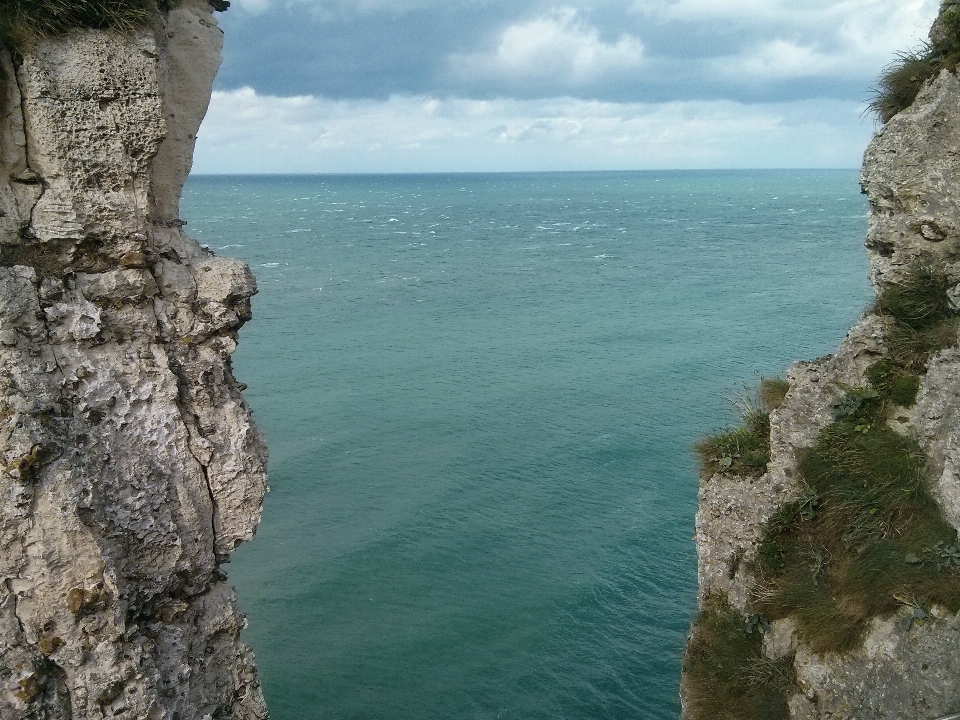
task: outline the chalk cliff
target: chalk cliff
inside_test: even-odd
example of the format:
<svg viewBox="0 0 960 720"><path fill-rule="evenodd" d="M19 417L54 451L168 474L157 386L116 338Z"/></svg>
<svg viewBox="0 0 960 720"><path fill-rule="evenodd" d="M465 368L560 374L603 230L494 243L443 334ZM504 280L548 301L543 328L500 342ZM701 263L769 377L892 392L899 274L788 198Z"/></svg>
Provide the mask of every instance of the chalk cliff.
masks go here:
<svg viewBox="0 0 960 720"><path fill-rule="evenodd" d="M852 328L833 356L793 365L786 375L790 390L770 415L770 460L764 472L753 478L710 467L702 478L696 524L700 613L688 643L682 691L685 718L700 718L720 701L711 695L710 683L740 683L725 701L733 719L788 717L803 720L932 719L960 711L960 619L956 606L936 595L957 582L949 535L960 526L960 355L955 334L913 368L902 346L909 334L883 306L891 291L911 293L919 273L930 282L942 282L951 305L945 316L955 317L960 284L960 79L946 68L923 87L915 101L881 128L866 152L860 181L871 207L866 241L872 284L881 302ZM862 435L866 440L829 469L842 480L849 466L868 463L861 449L900 442L906 467L923 454L917 487L906 485L912 505L895 506L888 516L884 499L858 517L854 506L876 490L868 476L856 497L837 499L843 488L824 490L817 468L824 466L825 444ZM945 541L920 541L916 553L899 550L926 496L936 505L934 521L951 525ZM882 371L920 378L915 398L884 395ZM878 611L864 609L848 578L879 588L883 573L887 597L876 598ZM801 599L789 600L783 587L799 562L808 583ZM847 519L836 541L814 535L830 525L829 514ZM945 2L935 33L954 4ZM773 686L780 697L759 697ZM810 606L823 602L823 612L815 616ZM933 585L922 585L924 573L932 573ZM838 640L846 621L850 635ZM735 658L731 651L755 656Z"/></svg>
<svg viewBox="0 0 960 720"><path fill-rule="evenodd" d="M239 327L249 318L255 280L243 262L214 256L185 235L177 207L219 63L222 38L208 0L182 0L138 31L82 30L41 40L16 53L0 48L0 658L0 719L84 720L116 717L157 720L267 717L252 655L238 638L244 622L220 568L236 545L254 535L266 486L266 450L230 367Z"/></svg>

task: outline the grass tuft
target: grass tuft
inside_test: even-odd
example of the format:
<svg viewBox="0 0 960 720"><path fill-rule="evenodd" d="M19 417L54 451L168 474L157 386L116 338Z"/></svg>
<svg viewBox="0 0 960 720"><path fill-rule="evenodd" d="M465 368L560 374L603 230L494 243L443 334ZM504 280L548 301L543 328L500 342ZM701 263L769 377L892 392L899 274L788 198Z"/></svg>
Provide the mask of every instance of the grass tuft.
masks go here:
<svg viewBox="0 0 960 720"><path fill-rule="evenodd" d="M924 46L921 50L901 53L894 62L885 68L880 78L869 108L885 124L897 114L912 105L925 83L938 75L943 65L930 46Z"/></svg>
<svg viewBox="0 0 960 720"><path fill-rule="evenodd" d="M958 313L953 308L948 295L950 283L944 274L933 270L922 264L916 264L901 283L890 285L879 295L872 310L880 316L892 318L892 326L886 335L887 355L897 365L909 373L923 373L930 356L935 352L957 344L958 338Z"/></svg>
<svg viewBox="0 0 960 720"><path fill-rule="evenodd" d="M35 41L41 37L62 34L76 27L101 28L117 28L123 30L130 30L147 22L150 16L150 10L156 6L147 0L0 0L0 39L9 46L18 48Z"/></svg>
<svg viewBox="0 0 960 720"><path fill-rule="evenodd" d="M761 378L755 398L737 402L741 425L720 432L702 439L695 444L694 448L700 460L702 477L708 478L718 473L748 477L758 477L765 472L770 459L770 413L780 407L790 386L788 382L780 378Z"/></svg>
<svg viewBox="0 0 960 720"><path fill-rule="evenodd" d="M781 406L790 387L789 382L781 378L767 378L763 377L760 382L757 393L759 403L761 408L768 413L773 411Z"/></svg>
<svg viewBox="0 0 960 720"><path fill-rule="evenodd" d="M876 391L890 403L896 406L911 407L916 403L921 381L921 377L900 367L892 360L888 358L883 358L870 366L867 370L865 376Z"/></svg>
<svg viewBox="0 0 960 720"><path fill-rule="evenodd" d="M944 274L931 269L922 263L912 266L903 282L888 286L878 298L875 304L875 312L880 315L893 317L898 323L919 331L924 329L954 314L947 294L950 288L950 283Z"/></svg>
<svg viewBox="0 0 960 720"><path fill-rule="evenodd" d="M740 426L729 428L699 441L693 446L700 460L702 477L707 478L719 473L748 477L758 477L765 472L770 459L770 413L781 405L789 388L789 383L781 378L762 378L757 389L755 398L736 402L740 418Z"/></svg>
<svg viewBox="0 0 960 720"><path fill-rule="evenodd" d="M960 6L947 6L941 12L936 25L935 41L921 46L918 50L899 54L896 60L884 69L869 107L883 123L887 123L895 115L912 105L923 86L943 70L955 72L960 64Z"/></svg>
<svg viewBox="0 0 960 720"><path fill-rule="evenodd" d="M791 658L775 662L763 656L761 628L754 623L748 624L742 616L720 600L711 598L706 601L694 624L684 658L686 716L693 720L785 720L790 717L786 699L796 685Z"/></svg>
<svg viewBox="0 0 960 720"><path fill-rule="evenodd" d="M702 476L707 479L717 473L751 477L758 477L765 472L770 459L770 431L769 414L761 410L753 410L741 416L742 426L725 430L696 442L694 448L700 460Z"/></svg>
<svg viewBox="0 0 960 720"><path fill-rule="evenodd" d="M756 611L772 620L791 616L797 623L799 636L815 653L840 652L857 647L872 618L897 612L905 596L916 598L923 605L942 604L954 612L960 611L960 568L938 561L942 548L954 547L958 537L923 484L925 457L916 441L899 435L867 411L840 419L821 431L817 444L801 455L798 470L808 489L801 499L780 509L768 524L754 566L759 579L753 596Z"/></svg>

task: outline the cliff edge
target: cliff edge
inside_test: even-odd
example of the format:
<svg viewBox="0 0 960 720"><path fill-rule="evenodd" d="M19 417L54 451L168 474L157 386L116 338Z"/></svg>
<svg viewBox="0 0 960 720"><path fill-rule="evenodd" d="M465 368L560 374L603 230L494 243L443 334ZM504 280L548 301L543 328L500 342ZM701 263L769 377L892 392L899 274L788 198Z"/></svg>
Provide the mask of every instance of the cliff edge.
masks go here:
<svg viewBox="0 0 960 720"><path fill-rule="evenodd" d="M249 317L255 281L245 264L204 251L184 233L177 206L220 60L222 37L207 0L181 0L136 30L75 30L12 50L0 48L0 581L0 717L45 720L266 718L253 656L238 638L244 622L219 565L256 530L266 487L266 450L230 368L239 328Z"/></svg>
<svg viewBox="0 0 960 720"><path fill-rule="evenodd" d="M682 687L683 717L690 720L712 717L812 720L930 720L960 711L960 543L960 354L957 344L957 302L960 297L960 83L953 65L934 72L910 106L892 115L866 151L860 182L871 207L866 243L876 300L831 356L791 366L784 381L760 389L761 400L747 412L749 424L769 429L762 462L752 472L743 454L751 429L730 430L700 444L704 464L696 525L700 610L686 647ZM933 54L960 25L956 3L945 2L931 35Z"/></svg>

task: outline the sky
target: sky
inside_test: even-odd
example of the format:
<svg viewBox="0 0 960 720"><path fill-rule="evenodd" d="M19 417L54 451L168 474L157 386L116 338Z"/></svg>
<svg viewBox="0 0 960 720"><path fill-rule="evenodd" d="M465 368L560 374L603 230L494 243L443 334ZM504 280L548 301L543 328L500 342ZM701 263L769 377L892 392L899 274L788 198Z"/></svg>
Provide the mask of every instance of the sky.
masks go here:
<svg viewBox="0 0 960 720"><path fill-rule="evenodd" d="M902 51L919 48L937 11L939 0L378 0L234 0L231 8L217 17L225 33L224 60L198 141L194 170L198 173L351 173L858 167L877 122L865 109L879 73Z"/></svg>

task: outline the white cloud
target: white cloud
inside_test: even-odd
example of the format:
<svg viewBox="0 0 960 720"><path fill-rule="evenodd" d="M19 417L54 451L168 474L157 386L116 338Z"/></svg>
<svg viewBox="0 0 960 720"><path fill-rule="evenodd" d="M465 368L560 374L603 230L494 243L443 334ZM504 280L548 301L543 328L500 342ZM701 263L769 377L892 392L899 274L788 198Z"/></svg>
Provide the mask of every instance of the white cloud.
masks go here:
<svg viewBox="0 0 960 720"><path fill-rule="evenodd" d="M815 48L783 40L775 40L764 43L748 52L737 56L716 58L710 63L714 72L722 76L745 79L776 80L805 77L829 76L841 70L845 59L843 55L820 53Z"/></svg>
<svg viewBox="0 0 960 720"><path fill-rule="evenodd" d="M267 12L257 19L238 11L235 25L266 26L271 51L290 41L290 58L274 53L268 59L228 43L228 60L249 66L246 74L228 66L225 73L233 87L251 81L262 91L283 87L280 93L315 92L359 96L399 92L492 96L547 97L564 94L607 99L681 98L710 97L783 99L855 93L862 100L882 68L902 50L918 47L939 7L937 0L605 0L235 0L248 9L296 8L295 13ZM328 43L305 37L329 29ZM255 31L248 30L244 48L256 45ZM420 26L432 42L415 43ZM400 21L400 16L417 11L417 16ZM332 23L319 29L317 19Z"/></svg>
<svg viewBox="0 0 960 720"><path fill-rule="evenodd" d="M240 8L257 14L269 8L284 5L297 5L307 7L314 17L330 21L343 19L358 15L381 13L397 17L408 13L440 7L448 8L452 5L485 5L503 2L503 0L233 0L234 4Z"/></svg>
<svg viewBox="0 0 960 720"><path fill-rule="evenodd" d="M873 126L860 118L862 107L854 103L816 101L752 106L728 101L649 104L588 101L567 97L544 100L478 100L396 96L384 101L338 101L308 96L282 98L260 95L248 88L215 94L199 137L195 166L196 172L393 172L558 170L753 167L856 167Z"/></svg>
<svg viewBox="0 0 960 720"><path fill-rule="evenodd" d="M938 10L940 0L807 0L801 3L794 0L634 0L633 11L645 16L696 23L719 20L743 26L768 25L772 22L782 22L797 26L822 24L826 21L865 19L887 25L911 17L915 20L933 18ZM909 31L920 25L910 25L900 30Z"/></svg>
<svg viewBox="0 0 960 720"><path fill-rule="evenodd" d="M271 4L270 0L232 0L232 4L239 8L255 14L258 14L268 9Z"/></svg>
<svg viewBox="0 0 960 720"><path fill-rule="evenodd" d="M699 24L710 21L753 29L759 39L735 54L711 58L706 65L710 71L728 79L769 81L811 77L848 77L875 74L893 59L897 52L918 46L938 10L938 0L808 0L801 4L792 0L637 0L633 9L642 15L663 20L677 20Z"/></svg>
<svg viewBox="0 0 960 720"><path fill-rule="evenodd" d="M504 80L508 82L520 82L528 80L550 80L574 87L579 87L614 74L635 72L642 62L643 49L639 39L623 34L614 42L604 42L598 30L583 22L574 8L565 7L556 9L548 15L511 25L502 32L497 46L492 52L455 54L449 60L452 75L461 79L476 80Z"/></svg>

